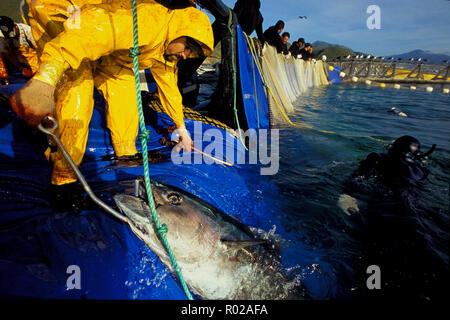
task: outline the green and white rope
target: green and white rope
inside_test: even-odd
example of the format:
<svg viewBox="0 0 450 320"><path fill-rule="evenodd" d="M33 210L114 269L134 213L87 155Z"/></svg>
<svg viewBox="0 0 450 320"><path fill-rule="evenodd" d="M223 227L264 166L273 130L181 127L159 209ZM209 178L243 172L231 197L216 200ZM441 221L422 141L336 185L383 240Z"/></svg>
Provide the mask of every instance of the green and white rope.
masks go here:
<svg viewBox="0 0 450 320"><path fill-rule="evenodd" d="M141 142L142 148L144 171L144 177L148 200L151 211L152 218L156 228L156 230L160 237L170 257L173 267L177 274L184 291L189 300L194 300L183 277L181 268L179 266L168 242L166 236L168 229L166 225L161 223L158 217L152 193L149 170L147 141L149 137L150 131L146 129L143 111L141 94L140 89L139 64L138 56L140 55L138 37L138 32L137 9L136 0L131 0L132 4L133 24L133 48L130 48L130 57L133 58L133 67L135 79L136 93L137 102L139 117L139 122L141 133L139 136Z"/></svg>

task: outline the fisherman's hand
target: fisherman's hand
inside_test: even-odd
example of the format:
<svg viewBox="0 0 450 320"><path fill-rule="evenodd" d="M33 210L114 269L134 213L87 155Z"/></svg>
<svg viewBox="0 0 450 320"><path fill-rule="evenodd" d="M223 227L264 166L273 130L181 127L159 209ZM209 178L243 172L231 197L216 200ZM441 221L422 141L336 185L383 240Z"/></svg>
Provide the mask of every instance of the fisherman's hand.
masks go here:
<svg viewBox="0 0 450 320"><path fill-rule="evenodd" d="M27 84L18 91L11 99L11 104L13 109L20 117L24 119L27 124L33 127L37 127L43 118L49 114L55 115L55 106L54 95L55 87L39 80L30 79Z"/></svg>
<svg viewBox="0 0 450 320"><path fill-rule="evenodd" d="M188 131L183 127L184 128L179 128L175 131L179 136L179 142L176 147L176 152L178 152L182 149L185 151L189 152L192 151L192 147L193 143L190 136Z"/></svg>

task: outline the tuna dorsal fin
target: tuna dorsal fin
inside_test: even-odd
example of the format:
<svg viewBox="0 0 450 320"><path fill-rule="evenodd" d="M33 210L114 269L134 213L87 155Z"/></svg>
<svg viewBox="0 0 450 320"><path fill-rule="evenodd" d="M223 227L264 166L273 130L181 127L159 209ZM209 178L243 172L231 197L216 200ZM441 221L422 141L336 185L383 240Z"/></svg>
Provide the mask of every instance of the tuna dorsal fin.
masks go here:
<svg viewBox="0 0 450 320"><path fill-rule="evenodd" d="M221 239L222 243L226 245L227 247L227 251L236 250L242 249L250 246L257 245L265 243L265 241L263 240L259 240L239 241L235 241L223 239Z"/></svg>

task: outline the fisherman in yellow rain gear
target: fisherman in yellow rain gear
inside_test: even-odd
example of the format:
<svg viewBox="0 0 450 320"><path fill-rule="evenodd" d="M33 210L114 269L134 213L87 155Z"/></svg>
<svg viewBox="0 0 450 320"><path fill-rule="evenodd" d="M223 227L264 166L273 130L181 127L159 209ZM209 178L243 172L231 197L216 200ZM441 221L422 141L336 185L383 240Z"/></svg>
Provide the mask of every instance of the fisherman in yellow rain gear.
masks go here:
<svg viewBox="0 0 450 320"><path fill-rule="evenodd" d="M132 60L129 49L133 46L133 28L131 0L27 0L29 7L29 17L33 35L36 40L41 63L39 71L11 100L14 111L31 126L37 126L47 114L55 114L59 124L58 134L77 166L81 163L86 147L89 125L94 106L93 93L94 85L103 95L107 103L106 118L116 156L121 157L134 156L137 152L135 143L138 131L138 117ZM180 135L179 147L191 151L192 140L185 128L181 94L177 86L177 61L185 58L211 55L213 48L213 35L210 21L206 14L191 6L181 9L171 10L154 1L138 0L137 7L140 57L140 69L150 68L157 84L162 105L165 111L172 119ZM59 151L50 155L54 165L52 179L54 186L76 182L76 177Z"/></svg>

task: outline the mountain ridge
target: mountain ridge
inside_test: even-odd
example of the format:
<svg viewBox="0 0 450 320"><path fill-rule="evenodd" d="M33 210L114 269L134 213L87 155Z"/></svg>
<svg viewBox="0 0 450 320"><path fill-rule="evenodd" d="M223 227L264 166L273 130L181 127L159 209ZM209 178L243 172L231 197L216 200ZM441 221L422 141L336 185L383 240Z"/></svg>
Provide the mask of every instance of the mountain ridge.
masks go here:
<svg viewBox="0 0 450 320"><path fill-rule="evenodd" d="M338 44L332 44L325 41L318 40L312 43L315 52L317 57L321 57L321 55L326 55L330 59L336 58L340 56L353 55L361 55L359 54L367 55L372 53L364 53L355 51L349 47L344 45ZM401 58L403 62L413 58L422 58L422 62L426 58L428 63L442 64L444 60L450 61L450 55L443 53L435 53L429 50L416 49L411 51L403 53L392 55L385 55L385 57L393 57L396 59Z"/></svg>

